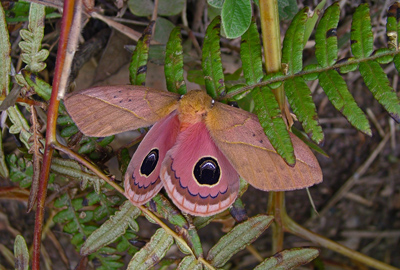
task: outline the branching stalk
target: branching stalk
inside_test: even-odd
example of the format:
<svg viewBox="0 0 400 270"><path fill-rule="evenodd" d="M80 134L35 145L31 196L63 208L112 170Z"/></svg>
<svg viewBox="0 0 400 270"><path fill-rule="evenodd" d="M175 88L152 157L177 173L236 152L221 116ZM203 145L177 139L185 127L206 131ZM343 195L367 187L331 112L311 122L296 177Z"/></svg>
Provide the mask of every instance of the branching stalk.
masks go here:
<svg viewBox="0 0 400 270"><path fill-rule="evenodd" d="M42 169L40 175L40 183L37 198L37 210L35 220L35 225L33 245L32 270L40 270L40 261L41 239L44 215L45 201L47 193L47 187L53 151L52 145L56 140L56 123L59 104L57 97L59 89L61 77L63 73L66 51L72 24L72 20L74 13L74 7L82 2L79 0L65 0L64 5L61 32L57 56L57 60L56 65L50 102L47 121L46 140Z"/></svg>

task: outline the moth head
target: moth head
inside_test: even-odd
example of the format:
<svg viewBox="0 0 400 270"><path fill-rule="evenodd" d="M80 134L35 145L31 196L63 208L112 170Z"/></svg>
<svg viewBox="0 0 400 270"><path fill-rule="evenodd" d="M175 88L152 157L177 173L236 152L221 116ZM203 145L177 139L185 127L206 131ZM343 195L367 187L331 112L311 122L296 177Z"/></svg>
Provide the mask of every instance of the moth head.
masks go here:
<svg viewBox="0 0 400 270"><path fill-rule="evenodd" d="M211 109L213 100L210 96L208 96L206 92L201 90L191 90L187 94L183 96L179 102L178 113L179 111L179 118L181 123L194 124L202 121L207 114L210 109Z"/></svg>

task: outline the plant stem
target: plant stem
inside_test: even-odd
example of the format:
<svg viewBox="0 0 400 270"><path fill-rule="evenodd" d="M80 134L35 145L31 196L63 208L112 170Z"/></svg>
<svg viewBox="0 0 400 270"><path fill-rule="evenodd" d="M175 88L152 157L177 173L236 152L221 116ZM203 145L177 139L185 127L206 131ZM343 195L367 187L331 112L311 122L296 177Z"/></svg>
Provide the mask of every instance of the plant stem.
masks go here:
<svg viewBox="0 0 400 270"><path fill-rule="evenodd" d="M282 224L286 231L303 238L311 241L318 244L323 247L328 248L349 258L360 262L371 267L382 270L400 270L397 268L389 265L358 252L344 246L324 237L313 232L305 228L298 224L294 221L287 215L286 211L281 211Z"/></svg>
<svg viewBox="0 0 400 270"><path fill-rule="evenodd" d="M283 250L284 231L282 226L281 215L281 207L285 208L284 203L284 192L270 192L268 200L268 209L267 214L270 215L274 216L274 221L272 225L272 253L276 253Z"/></svg>
<svg viewBox="0 0 400 270"><path fill-rule="evenodd" d="M273 73L277 72L281 70L281 46L280 31L279 18L278 5L277 0L260 0L260 9L261 21L262 37L264 52L265 66L267 73ZM283 85L273 90L273 91L282 112L286 106L286 102Z"/></svg>
<svg viewBox="0 0 400 270"><path fill-rule="evenodd" d="M280 71L281 67L281 45L280 36L279 17L277 0L260 0L261 27L265 61L265 67L268 73ZM281 251L283 248L283 240L284 236L280 219L280 207L284 207L284 193L280 192L270 192L268 204L268 214L275 217L274 222L272 225L273 235L272 239L273 243L272 249L274 253ZM286 102L283 86L283 85L274 90L273 91L276 99L282 112L285 112Z"/></svg>
<svg viewBox="0 0 400 270"><path fill-rule="evenodd" d="M44 214L45 201L47 193L47 187L53 151L52 145L56 140L56 123L59 104L59 101L57 97L59 88L59 83L62 75L67 47L68 39L71 28L75 4L75 0L65 0L64 3L61 33L59 42L56 65L50 102L48 112L46 136L46 142L42 167L40 174L40 182L37 199L37 205L35 221L35 226L33 244L32 269L35 270L40 270L40 257L41 239Z"/></svg>

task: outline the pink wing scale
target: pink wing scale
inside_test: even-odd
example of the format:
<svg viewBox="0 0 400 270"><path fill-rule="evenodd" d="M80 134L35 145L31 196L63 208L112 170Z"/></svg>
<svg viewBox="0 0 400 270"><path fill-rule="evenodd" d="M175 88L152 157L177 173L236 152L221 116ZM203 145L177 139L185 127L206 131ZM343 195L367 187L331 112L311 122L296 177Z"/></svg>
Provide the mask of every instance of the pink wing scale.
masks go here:
<svg viewBox="0 0 400 270"><path fill-rule="evenodd" d="M167 152L175 143L179 128L179 121L175 111L154 125L146 135L134 154L130 162L125 175L125 192L127 196L134 205L140 205L145 203L158 193L162 187L162 184L159 177L160 173L161 164ZM154 170L148 176L141 174L140 169L144 159L152 149L158 149L158 162Z"/></svg>
<svg viewBox="0 0 400 270"><path fill-rule="evenodd" d="M176 143L172 149L168 151L161 168L161 179L170 197L180 209L191 214L203 216L211 215L222 211L229 207L237 197L239 186L239 176L235 170L220 150L216 147L209 134L204 123L200 122L191 126L179 134ZM194 178L193 170L197 162L204 157L211 157L217 161L219 165L221 175L219 181L213 185L201 184Z"/></svg>

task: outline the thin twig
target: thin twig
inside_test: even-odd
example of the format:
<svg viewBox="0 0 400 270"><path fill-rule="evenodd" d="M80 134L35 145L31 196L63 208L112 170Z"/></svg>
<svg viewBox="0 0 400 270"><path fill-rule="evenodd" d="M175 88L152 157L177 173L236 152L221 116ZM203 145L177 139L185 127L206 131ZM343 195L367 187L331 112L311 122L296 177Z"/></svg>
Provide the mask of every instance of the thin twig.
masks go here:
<svg viewBox="0 0 400 270"><path fill-rule="evenodd" d="M286 212L282 212L282 217L283 225L287 231L302 238L307 239L324 247L334 251L343 255L349 258L357 261L369 266L382 270L400 270L397 268L389 265L358 252L346 247L331 240L306 229L295 222L288 216Z"/></svg>

